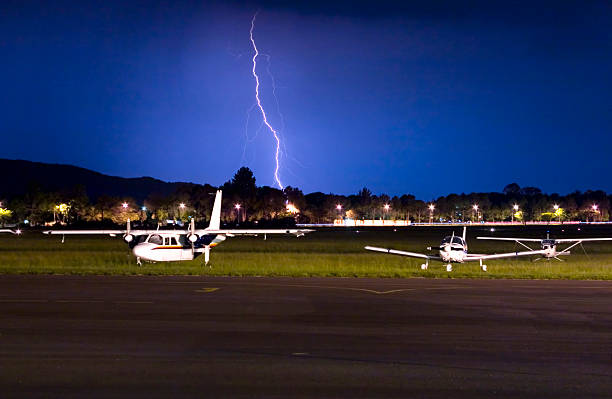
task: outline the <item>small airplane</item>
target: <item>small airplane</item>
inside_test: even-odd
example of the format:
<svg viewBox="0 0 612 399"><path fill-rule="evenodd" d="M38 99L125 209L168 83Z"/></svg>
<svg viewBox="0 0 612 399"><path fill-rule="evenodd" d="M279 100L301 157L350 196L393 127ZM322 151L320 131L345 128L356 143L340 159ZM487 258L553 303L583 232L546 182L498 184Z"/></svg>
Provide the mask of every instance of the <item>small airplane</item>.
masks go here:
<svg viewBox="0 0 612 399"><path fill-rule="evenodd" d="M303 236L307 233L314 231L310 229L220 229L220 223L222 190L217 190L210 221L210 225L204 229L195 229L195 219L192 218L188 229L182 230L132 230L128 219L125 230L49 230L42 233L53 235L99 234L114 236L122 235L136 257L138 266L142 264L141 260L156 262L163 262L192 260L203 253L205 264L209 264L210 256L210 249L218 245L228 237L244 235L251 236L264 235L264 239L268 234L291 234L297 237Z"/></svg>
<svg viewBox="0 0 612 399"><path fill-rule="evenodd" d="M466 241L466 227L463 228L463 237L455 236L453 231L452 236L446 236L441 242L439 248L439 256L376 247L366 246L366 250L411 257L425 259L425 263L421 265L421 270L427 270L429 265L429 260L436 260L447 264L446 267L447 272L452 272L452 263L461 263L479 261L482 270L487 272L487 266L482 262L485 260L524 256L544 254L544 250L535 250L496 254L468 254L468 249ZM427 249L432 250L432 246Z"/></svg>
<svg viewBox="0 0 612 399"><path fill-rule="evenodd" d="M582 245L583 242L603 241L612 241L612 238L582 238L560 239L550 239L549 234L547 234L547 239L527 238L490 237L477 237L477 239L486 240L513 241L526 248L533 251L534 250L523 242L539 242L541 247L542 257L535 259L536 261L540 259L548 259L546 260L555 259L560 261L564 261L557 256L564 255L570 255L570 249L578 245ZM557 244L572 244L561 250L557 250Z"/></svg>
<svg viewBox="0 0 612 399"><path fill-rule="evenodd" d="M8 229L0 229L0 233L9 233L13 234L18 235L22 234L22 231L19 229L14 230Z"/></svg>

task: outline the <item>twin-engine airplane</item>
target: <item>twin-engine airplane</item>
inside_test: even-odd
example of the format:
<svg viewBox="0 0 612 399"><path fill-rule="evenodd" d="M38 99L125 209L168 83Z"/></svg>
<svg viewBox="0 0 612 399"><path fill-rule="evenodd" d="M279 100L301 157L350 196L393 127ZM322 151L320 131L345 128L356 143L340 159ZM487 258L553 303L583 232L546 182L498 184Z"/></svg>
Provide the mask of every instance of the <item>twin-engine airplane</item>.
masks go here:
<svg viewBox="0 0 612 399"><path fill-rule="evenodd" d="M468 254L468 249L466 241L466 227L463 228L463 237L455 236L453 231L452 236L448 236L443 239L439 247L439 256L376 247L366 246L365 249L367 250L391 254L411 257L425 259L425 263L420 266L422 270L428 269L430 259L447 263L446 268L447 272L452 272L452 263L461 263L479 261L482 270L487 272L487 266L482 262L485 260L534 255L543 255L545 250L535 250L496 254ZM432 246L427 249L432 249Z"/></svg>
<svg viewBox="0 0 612 399"><path fill-rule="evenodd" d="M477 239L486 240L513 241L526 248L532 251L534 250L523 242L539 242L541 247L542 257L535 259L536 261L540 259L548 259L546 260L555 259L560 261L564 261L557 256L564 255L570 255L570 249L578 245L582 245L583 242L604 241L612 241L612 238L583 238L561 239L550 239L548 233L546 239L526 238L489 237L477 237ZM557 244L572 244L565 248L557 251Z"/></svg>
<svg viewBox="0 0 612 399"><path fill-rule="evenodd" d="M222 242L228 237L247 235L292 234L299 237L314 230L306 229L220 229L220 222L222 191L218 189L213 207L210 224L206 229L195 229L195 219L192 218L189 228L185 230L131 230L129 219L125 230L56 230L44 231L45 234L58 235L93 234L100 234L114 236L123 235L123 239L128 243L137 259L137 263L141 265L141 259L154 262L162 262L192 260L203 253L206 265L210 258L210 249Z"/></svg>

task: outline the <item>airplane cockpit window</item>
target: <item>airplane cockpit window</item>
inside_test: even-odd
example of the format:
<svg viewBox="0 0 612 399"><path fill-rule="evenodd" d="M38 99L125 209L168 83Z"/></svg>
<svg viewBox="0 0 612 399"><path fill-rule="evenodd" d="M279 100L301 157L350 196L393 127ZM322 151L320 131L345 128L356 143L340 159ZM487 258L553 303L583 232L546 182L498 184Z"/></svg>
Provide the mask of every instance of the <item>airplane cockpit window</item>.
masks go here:
<svg viewBox="0 0 612 399"><path fill-rule="evenodd" d="M170 237L170 241L169 245L176 246L177 246L177 242L175 237Z"/></svg>
<svg viewBox="0 0 612 399"><path fill-rule="evenodd" d="M462 238L457 236L456 235L453 239L453 243L463 245L464 243Z"/></svg>
<svg viewBox="0 0 612 399"><path fill-rule="evenodd" d="M446 236L442 241L442 245L450 243L452 238L452 244L455 244L464 245L463 239L461 237L457 236L452 237L450 236Z"/></svg>
<svg viewBox="0 0 612 399"><path fill-rule="evenodd" d="M156 234L151 234L153 235L150 235L148 240L147 241L147 242L159 245L162 245L163 243L162 237L160 235Z"/></svg>

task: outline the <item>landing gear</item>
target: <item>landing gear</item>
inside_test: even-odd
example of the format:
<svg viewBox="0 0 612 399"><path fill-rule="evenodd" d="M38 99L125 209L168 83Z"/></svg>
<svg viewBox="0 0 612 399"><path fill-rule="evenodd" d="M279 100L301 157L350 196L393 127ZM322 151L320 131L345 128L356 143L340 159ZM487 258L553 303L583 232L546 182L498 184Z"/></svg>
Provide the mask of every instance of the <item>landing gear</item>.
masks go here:
<svg viewBox="0 0 612 399"><path fill-rule="evenodd" d="M141 258L139 257L136 258L137 266L142 266Z"/></svg>
<svg viewBox="0 0 612 399"><path fill-rule="evenodd" d="M422 270L427 270L428 268L428 260L426 260L426 263L422 264L421 267Z"/></svg>
<svg viewBox="0 0 612 399"><path fill-rule="evenodd" d="M451 272L452 270L452 265L450 262L448 265L447 263L446 270L447 272Z"/></svg>
<svg viewBox="0 0 612 399"><path fill-rule="evenodd" d="M480 266L482 270L482 271L486 272L487 271L487 267L485 264L484 266L481 258L480 260Z"/></svg>

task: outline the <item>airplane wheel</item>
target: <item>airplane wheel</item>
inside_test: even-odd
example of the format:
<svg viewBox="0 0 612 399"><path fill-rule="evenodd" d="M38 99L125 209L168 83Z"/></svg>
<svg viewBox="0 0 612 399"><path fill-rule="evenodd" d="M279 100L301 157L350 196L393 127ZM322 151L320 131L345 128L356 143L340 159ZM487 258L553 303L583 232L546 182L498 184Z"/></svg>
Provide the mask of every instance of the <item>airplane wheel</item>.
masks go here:
<svg viewBox="0 0 612 399"><path fill-rule="evenodd" d="M483 264L482 269L485 273L487 271L487 267L488 266L484 265Z"/></svg>
<svg viewBox="0 0 612 399"><path fill-rule="evenodd" d="M421 267L422 270L427 270L428 266L426 264L422 264Z"/></svg>
<svg viewBox="0 0 612 399"><path fill-rule="evenodd" d="M452 270L452 264L448 264L446 268L447 272L451 272Z"/></svg>

